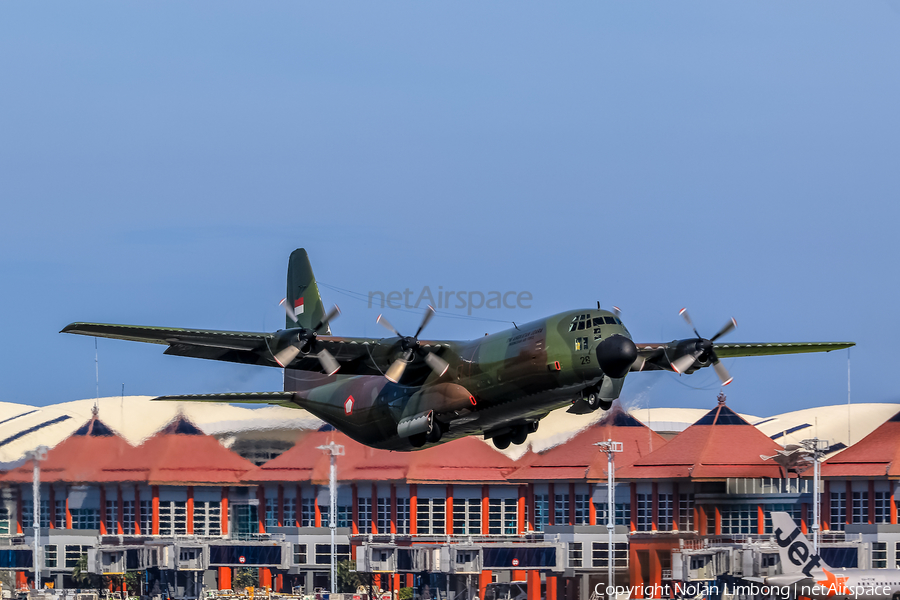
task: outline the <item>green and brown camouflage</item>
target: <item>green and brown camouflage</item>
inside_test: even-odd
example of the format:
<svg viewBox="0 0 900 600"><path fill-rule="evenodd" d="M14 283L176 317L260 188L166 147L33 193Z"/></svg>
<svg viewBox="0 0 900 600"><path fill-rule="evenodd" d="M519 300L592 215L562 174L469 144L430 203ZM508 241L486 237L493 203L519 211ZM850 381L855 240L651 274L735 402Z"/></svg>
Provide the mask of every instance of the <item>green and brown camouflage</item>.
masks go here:
<svg viewBox="0 0 900 600"><path fill-rule="evenodd" d="M850 347L854 343L719 343L698 337L662 343L635 343L618 314L595 307L568 311L469 341L430 340L413 337L368 338L329 336L324 308L306 251L300 248L290 255L286 306L304 308L296 313L297 323L288 314L286 329L271 333L218 331L81 323L72 323L63 332L165 344L167 354L277 367L286 356L284 391L253 394L213 394L194 396L165 396L159 400L253 402L303 408L361 443L382 449L412 450L475 434L491 438L499 449L523 442L548 412L563 407L578 415L608 408L619 395L628 372L652 370L673 370L689 373L714 364L725 357L828 351ZM334 374L323 373L331 363L321 357L324 351L340 369Z"/></svg>

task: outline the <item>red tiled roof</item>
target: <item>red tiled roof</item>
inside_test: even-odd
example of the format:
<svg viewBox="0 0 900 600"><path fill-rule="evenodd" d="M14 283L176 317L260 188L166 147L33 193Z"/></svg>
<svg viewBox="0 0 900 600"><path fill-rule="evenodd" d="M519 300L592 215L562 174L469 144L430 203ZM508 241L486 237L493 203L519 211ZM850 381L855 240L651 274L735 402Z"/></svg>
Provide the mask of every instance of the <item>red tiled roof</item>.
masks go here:
<svg viewBox="0 0 900 600"><path fill-rule="evenodd" d="M139 446L96 468L90 480L97 482L112 482L129 481L168 485L193 484L228 485L240 483L242 475L256 468L254 464L222 446L214 437L203 434L181 417Z"/></svg>
<svg viewBox="0 0 900 600"><path fill-rule="evenodd" d="M647 456L637 460L630 466L617 471L617 477L632 479L687 477L695 479L722 479L730 477L782 477L781 468L773 461L763 460L760 455L771 455L782 447L722 403L659 449Z"/></svg>
<svg viewBox="0 0 900 600"><path fill-rule="evenodd" d="M339 481L407 481L414 483L465 481L470 482L488 482L505 481L504 476L516 467L513 461L480 441L469 437L417 452L395 452L370 448L354 441L342 433L332 430L307 433L294 447L243 476L244 482L285 481L310 481L316 484L327 484L329 476L329 459L327 454L317 447L333 442L344 446L345 454L339 457L337 463Z"/></svg>
<svg viewBox="0 0 900 600"><path fill-rule="evenodd" d="M828 477L883 477L900 478L900 414L899 412L857 443L836 454L823 463L821 467L821 475Z"/></svg>
<svg viewBox="0 0 900 600"><path fill-rule="evenodd" d="M601 441L611 440L623 443L623 451L615 456L616 472L665 445L667 440L630 415L619 410L581 432L568 441L536 455L529 464L518 469L508 478L519 481L562 480L605 480L607 476L607 456L598 449L594 444Z"/></svg>
<svg viewBox="0 0 900 600"><path fill-rule="evenodd" d="M122 438L117 435L95 417L70 436L48 451L46 459L40 463L40 477L42 482L52 483L56 482L75 483L94 482L93 475L99 465L104 465L117 460L135 449ZM33 461L29 461L4 475L1 480L10 483L31 483L33 475Z"/></svg>

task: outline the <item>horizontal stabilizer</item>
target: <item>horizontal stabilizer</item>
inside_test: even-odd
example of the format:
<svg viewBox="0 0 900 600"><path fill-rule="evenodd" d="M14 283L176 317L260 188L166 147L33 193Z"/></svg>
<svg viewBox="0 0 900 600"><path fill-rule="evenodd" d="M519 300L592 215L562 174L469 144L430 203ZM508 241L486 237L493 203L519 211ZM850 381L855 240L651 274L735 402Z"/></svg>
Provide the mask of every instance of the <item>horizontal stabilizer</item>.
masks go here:
<svg viewBox="0 0 900 600"><path fill-rule="evenodd" d="M292 392L254 392L252 393L232 393L161 396L153 399L156 401L208 402L242 403L247 404L268 404L299 408L295 401L299 396Z"/></svg>

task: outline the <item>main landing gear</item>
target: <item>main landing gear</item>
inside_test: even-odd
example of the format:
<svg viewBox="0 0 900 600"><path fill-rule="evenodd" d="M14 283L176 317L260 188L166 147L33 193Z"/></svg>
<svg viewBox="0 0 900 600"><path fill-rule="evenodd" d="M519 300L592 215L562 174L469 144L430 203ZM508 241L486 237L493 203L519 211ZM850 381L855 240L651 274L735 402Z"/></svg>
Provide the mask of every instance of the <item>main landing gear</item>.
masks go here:
<svg viewBox="0 0 900 600"><path fill-rule="evenodd" d="M538 421L516 425L504 432L493 436L492 439L496 448L502 450L508 448L510 444L521 445L526 441L528 435L537 431L538 427Z"/></svg>
<svg viewBox="0 0 900 600"><path fill-rule="evenodd" d="M410 444L414 447L419 448L423 446L427 443L436 443L440 441L443 433L447 426L442 424L437 419L431 420L431 426L428 431L412 435L408 437Z"/></svg>

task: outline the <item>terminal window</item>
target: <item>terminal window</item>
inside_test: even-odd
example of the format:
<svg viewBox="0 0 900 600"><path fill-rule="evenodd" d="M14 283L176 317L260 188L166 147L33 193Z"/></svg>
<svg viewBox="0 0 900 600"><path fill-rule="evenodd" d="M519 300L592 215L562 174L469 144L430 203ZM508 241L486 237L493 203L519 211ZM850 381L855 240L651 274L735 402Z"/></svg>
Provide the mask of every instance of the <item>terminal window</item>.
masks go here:
<svg viewBox="0 0 900 600"><path fill-rule="evenodd" d="M764 533L769 534L773 533L773 528L771 516L772 512L788 512L793 519L795 523L800 524L802 519L801 510L801 505L797 504L773 504L771 505L764 505L764 516L765 520L764 525Z"/></svg>
<svg viewBox="0 0 900 600"><path fill-rule="evenodd" d="M409 534L410 530L410 498L397 498L397 533L402 534Z"/></svg>
<svg viewBox="0 0 900 600"><path fill-rule="evenodd" d="M130 500L128 501L123 501L123 513L122 517L123 533L126 534L135 534L135 500Z"/></svg>
<svg viewBox="0 0 900 600"><path fill-rule="evenodd" d="M100 513L99 509L93 508L81 508L77 509L70 509L72 521L72 529L83 530L99 530L100 522Z"/></svg>
<svg viewBox="0 0 900 600"><path fill-rule="evenodd" d="M193 529L194 535L203 536L217 536L221 535L221 506L219 501L195 501L194 505L193 524Z"/></svg>
<svg viewBox="0 0 900 600"><path fill-rule="evenodd" d="M382 497L377 499L377 506L376 519L377 531L381 534L390 533L390 510L391 506L389 497Z"/></svg>
<svg viewBox="0 0 900 600"><path fill-rule="evenodd" d="M317 565L331 565L331 544L315 544L315 552L316 550L315 561ZM336 544L335 549L335 562L338 562L350 560L350 546L347 544Z"/></svg>
<svg viewBox="0 0 900 600"><path fill-rule="evenodd" d="M637 494L637 498L636 529L639 531L651 531L652 527L652 494Z"/></svg>
<svg viewBox="0 0 900 600"><path fill-rule="evenodd" d="M555 494L554 503L554 525L564 525L569 523L569 494Z"/></svg>
<svg viewBox="0 0 900 600"><path fill-rule="evenodd" d="M831 530L844 530L847 518L847 496L845 492L831 492L830 496L830 521L829 525Z"/></svg>
<svg viewBox="0 0 900 600"><path fill-rule="evenodd" d="M180 535L186 535L187 531L187 514L186 501L159 501L159 535L163 536Z"/></svg>
<svg viewBox="0 0 900 600"><path fill-rule="evenodd" d="M371 523L372 519L372 499L369 497L359 497L357 500L358 529L359 533L371 533L372 531Z"/></svg>
<svg viewBox="0 0 900 600"><path fill-rule="evenodd" d="M890 492L883 491L881 492L875 492L874 505L874 511L875 523L890 523Z"/></svg>
<svg viewBox="0 0 900 600"><path fill-rule="evenodd" d="M315 527L315 515L314 498L301 498L300 527Z"/></svg>
<svg viewBox="0 0 900 600"><path fill-rule="evenodd" d="M457 535L479 535L481 532L481 500L476 498L468 499L454 499L453 508L453 532Z"/></svg>
<svg viewBox="0 0 900 600"><path fill-rule="evenodd" d="M570 542L568 545L568 568L582 568L583 558L582 542Z"/></svg>
<svg viewBox="0 0 900 600"><path fill-rule="evenodd" d="M278 527L277 514L277 498L265 498L265 528Z"/></svg>
<svg viewBox="0 0 900 600"><path fill-rule="evenodd" d="M852 523L868 523L868 492L854 491L852 494Z"/></svg>
<svg viewBox="0 0 900 600"><path fill-rule="evenodd" d="M678 528L682 531L691 531L695 530L694 523L694 494L679 494L679 519Z"/></svg>
<svg viewBox="0 0 900 600"><path fill-rule="evenodd" d="M90 546L84 545L65 545L65 568L72 569L76 567L82 556L87 556L87 553Z"/></svg>
<svg viewBox="0 0 900 600"><path fill-rule="evenodd" d="M445 534L446 511L444 498L419 498L417 502L417 534L422 535L441 535Z"/></svg>
<svg viewBox="0 0 900 600"><path fill-rule="evenodd" d="M755 534L758 530L758 513L756 505L743 504L739 505L726 505L722 506L720 511L721 517L721 532L723 535L734 534Z"/></svg>
<svg viewBox="0 0 900 600"><path fill-rule="evenodd" d="M515 535L517 532L517 501L513 498L501 499L492 497L489 501L489 526L488 531L490 535Z"/></svg>
<svg viewBox="0 0 900 600"><path fill-rule="evenodd" d="M658 518L657 529L661 531L669 531L672 529L673 515L673 494L658 494Z"/></svg>
<svg viewBox="0 0 900 600"><path fill-rule="evenodd" d="M534 530L540 532L544 531L545 527L549 525L549 494L534 494L535 515Z"/></svg>
<svg viewBox="0 0 900 600"><path fill-rule="evenodd" d="M574 524L579 525L584 525L589 524L589 507L590 497L585 494L575 494L574 511L575 511L574 518Z"/></svg>
<svg viewBox="0 0 900 600"><path fill-rule="evenodd" d="M284 498L283 515L284 520L283 525L287 527L292 527L296 526L296 518L297 498Z"/></svg>
<svg viewBox="0 0 900 600"><path fill-rule="evenodd" d="M57 568L58 564L58 545L44 545L44 564L45 568Z"/></svg>

